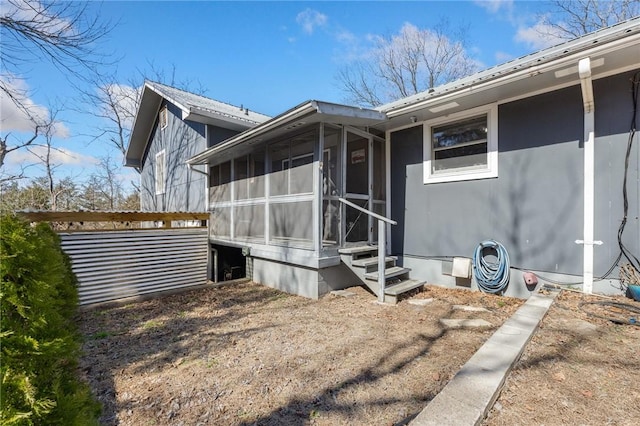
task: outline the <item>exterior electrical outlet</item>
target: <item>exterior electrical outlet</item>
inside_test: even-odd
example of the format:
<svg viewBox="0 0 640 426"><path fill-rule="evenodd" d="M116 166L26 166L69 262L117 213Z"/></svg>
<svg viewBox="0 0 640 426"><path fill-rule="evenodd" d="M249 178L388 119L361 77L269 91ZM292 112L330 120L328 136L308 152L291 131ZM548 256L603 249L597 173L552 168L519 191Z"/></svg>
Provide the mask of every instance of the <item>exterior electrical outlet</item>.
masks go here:
<svg viewBox="0 0 640 426"><path fill-rule="evenodd" d="M471 274L471 259L465 258L456 257L453 259L452 270L452 276L460 278L470 278Z"/></svg>

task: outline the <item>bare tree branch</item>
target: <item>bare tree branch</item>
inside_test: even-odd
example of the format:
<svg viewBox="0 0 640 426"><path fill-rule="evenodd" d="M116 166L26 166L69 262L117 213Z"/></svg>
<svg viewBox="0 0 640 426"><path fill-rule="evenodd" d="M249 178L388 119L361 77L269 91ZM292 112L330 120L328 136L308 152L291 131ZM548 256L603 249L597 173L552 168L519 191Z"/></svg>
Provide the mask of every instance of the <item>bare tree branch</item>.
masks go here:
<svg viewBox="0 0 640 426"><path fill-rule="evenodd" d="M542 35L555 37L569 40L635 17L640 15L640 0L553 0L549 2L551 6L549 13L544 14L539 17L540 23L537 27Z"/></svg>
<svg viewBox="0 0 640 426"><path fill-rule="evenodd" d="M18 76L24 71L24 67L34 60L47 60L66 74L70 73L75 77L83 79L87 72L95 73L97 67L103 63L104 57L97 54L96 47L98 42L109 33L112 27L111 23L103 23L98 16L91 17L88 10L89 2L48 2L37 0L5 0L0 18L0 32L3 47L0 51L0 64L5 71ZM1 90L8 89L2 84Z"/></svg>
<svg viewBox="0 0 640 426"><path fill-rule="evenodd" d="M337 79L349 101L362 106L374 106L418 93L467 75L477 70L477 64L466 52L466 28L462 28L455 32L451 31L447 20L443 20L432 29L420 29L410 24L405 24L397 35L378 38L375 46L364 59L350 63L338 72Z"/></svg>
<svg viewBox="0 0 640 426"><path fill-rule="evenodd" d="M27 71L33 61L48 61L64 73L70 79L74 78L85 81L94 75L98 75L98 66L103 65L105 57L97 53L98 42L106 36L112 27L110 23L102 23L98 14L91 16L88 2L55 2L39 0L3 0L0 6L0 37L2 44L0 51L0 95L5 96L33 126L33 134L23 139L15 138L9 133L0 136L0 170L2 170L8 153L31 146L39 137L53 131L54 122L43 117L43 112L38 110L29 99L28 92L15 82Z"/></svg>

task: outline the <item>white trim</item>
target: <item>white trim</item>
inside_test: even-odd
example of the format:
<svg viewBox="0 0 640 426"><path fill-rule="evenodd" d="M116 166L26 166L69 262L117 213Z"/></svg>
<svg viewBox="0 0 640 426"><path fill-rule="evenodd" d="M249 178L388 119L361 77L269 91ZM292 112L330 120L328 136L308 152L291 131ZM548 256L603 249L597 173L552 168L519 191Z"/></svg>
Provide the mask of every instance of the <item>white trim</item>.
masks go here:
<svg viewBox="0 0 640 426"><path fill-rule="evenodd" d="M166 154L164 149L155 154L154 175L155 185L155 195L161 195L166 193Z"/></svg>
<svg viewBox="0 0 640 426"><path fill-rule="evenodd" d="M423 183L426 184L494 178L498 177L498 111L497 104L494 103L447 116L423 122ZM434 126L450 123L485 114L487 115L487 126L488 130L487 141L487 166L482 168L462 169L456 169L444 172L432 173L431 160L432 162L431 131Z"/></svg>

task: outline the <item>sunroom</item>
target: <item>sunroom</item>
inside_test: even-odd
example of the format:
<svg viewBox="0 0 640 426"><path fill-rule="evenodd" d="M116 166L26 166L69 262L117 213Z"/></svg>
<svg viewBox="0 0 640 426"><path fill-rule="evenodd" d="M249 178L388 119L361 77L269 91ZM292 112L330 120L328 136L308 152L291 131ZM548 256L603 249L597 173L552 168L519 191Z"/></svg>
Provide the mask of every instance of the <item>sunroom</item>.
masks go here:
<svg viewBox="0 0 640 426"><path fill-rule="evenodd" d="M188 161L191 166L208 164L209 176L208 206L211 213L210 240L212 244L242 248L245 256L316 269L334 266L340 263L338 248L359 245L374 244L377 240L376 218L350 205L383 215L386 211L386 166L384 133L372 129L386 120L386 115L378 111L316 101L308 101L262 124L212 147Z"/></svg>

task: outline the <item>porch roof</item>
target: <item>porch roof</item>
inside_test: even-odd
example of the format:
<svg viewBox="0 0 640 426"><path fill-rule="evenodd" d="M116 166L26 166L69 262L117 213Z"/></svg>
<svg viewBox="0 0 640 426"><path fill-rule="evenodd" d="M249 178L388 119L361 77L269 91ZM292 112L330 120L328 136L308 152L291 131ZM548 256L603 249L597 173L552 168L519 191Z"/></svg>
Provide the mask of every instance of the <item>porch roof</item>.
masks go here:
<svg viewBox="0 0 640 426"><path fill-rule="evenodd" d="M313 100L309 100L257 126L247 130L189 159L186 163L191 165L208 164L218 164L249 152L257 146L264 143L273 138L284 135L299 127L315 123L325 122L339 124L357 126L373 126L387 120L386 114L376 110L350 106Z"/></svg>

